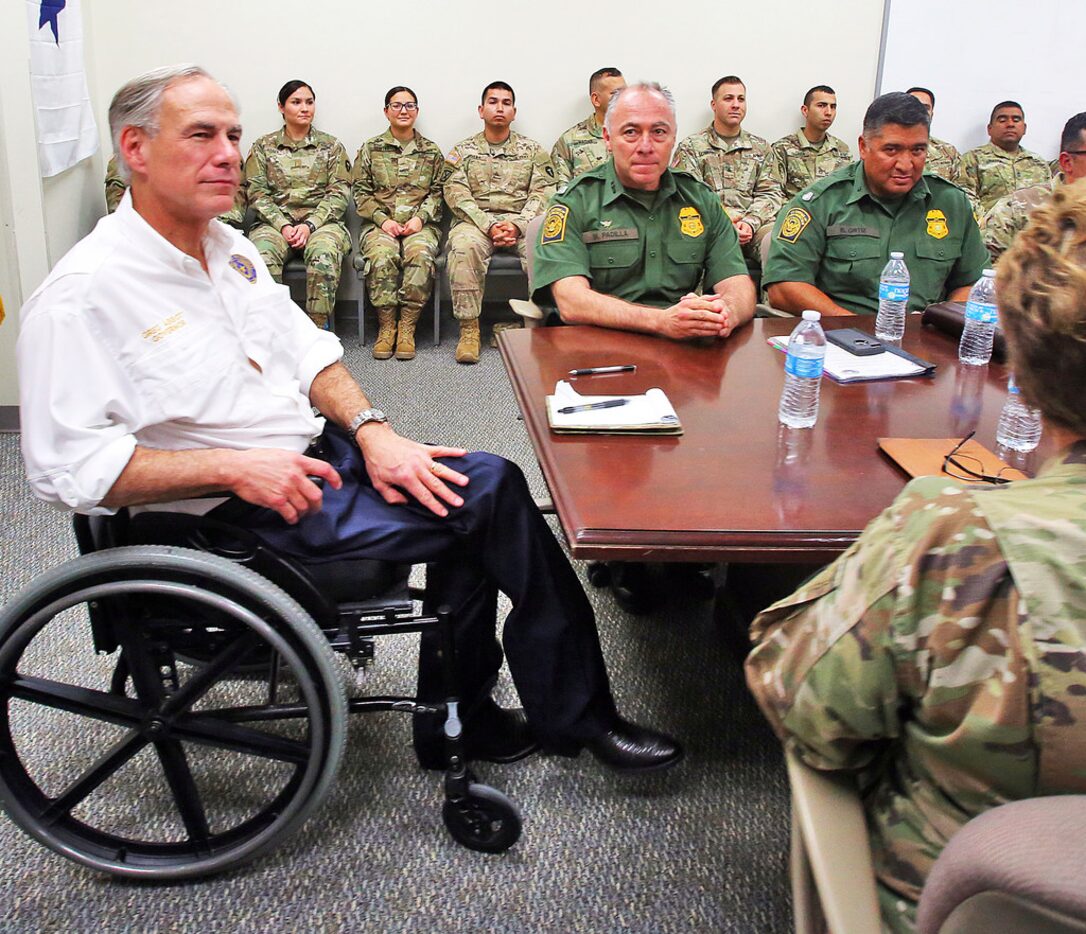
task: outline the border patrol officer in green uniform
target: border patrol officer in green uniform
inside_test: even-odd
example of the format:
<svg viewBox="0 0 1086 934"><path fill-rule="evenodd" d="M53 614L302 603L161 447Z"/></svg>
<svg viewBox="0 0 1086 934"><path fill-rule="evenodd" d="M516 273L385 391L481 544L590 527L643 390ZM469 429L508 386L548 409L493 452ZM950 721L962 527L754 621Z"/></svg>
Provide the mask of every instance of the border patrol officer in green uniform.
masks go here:
<svg viewBox="0 0 1086 934"><path fill-rule="evenodd" d="M602 134L605 112L612 93L626 84L621 72L615 67L604 67L594 72L590 78L589 89L593 113L587 118L564 132L556 142L551 152L552 161L555 169L557 185L561 188L574 177L600 165L610 157Z"/></svg>
<svg viewBox="0 0 1086 934"><path fill-rule="evenodd" d="M674 105L670 93L655 83L634 85L614 92L607 111L604 135L613 158L600 167L575 178L565 192L551 199L533 260L534 298L544 304L554 304L565 323L590 324L653 333L673 338L726 337L753 316L754 292L733 228L716 195L690 175L667 169L675 141Z"/></svg>
<svg viewBox="0 0 1086 934"><path fill-rule="evenodd" d="M900 91L881 96L868 107L859 144L861 160L815 183L785 207L775 227L763 279L772 306L797 315L808 307L828 316L877 313L879 277L891 250L903 252L911 276L909 310L920 310L942 300L963 301L989 261L966 193L951 183L924 172L928 135L928 112L917 99Z"/></svg>
<svg viewBox="0 0 1086 934"><path fill-rule="evenodd" d="M307 83L294 79L283 86L278 95L280 113L284 115L284 128L256 139L245 164L245 174L249 200L260 222L248 233L275 280L281 282L283 265L292 253L301 252L306 264L306 311L317 326L327 329L334 305L344 256L351 251L351 239L344 222L350 189L349 165L345 149L335 137L312 128L316 96Z"/></svg>
<svg viewBox="0 0 1086 934"><path fill-rule="evenodd" d="M418 101L412 89L400 85L386 92L384 112L390 129L362 144L352 169L354 203L363 222L358 245L365 263L366 287L379 318L379 332L372 349L373 358L407 360L415 357L414 332L421 310L432 290L439 243L439 223L443 212L442 190L445 162L441 148L413 129L418 115Z"/></svg>

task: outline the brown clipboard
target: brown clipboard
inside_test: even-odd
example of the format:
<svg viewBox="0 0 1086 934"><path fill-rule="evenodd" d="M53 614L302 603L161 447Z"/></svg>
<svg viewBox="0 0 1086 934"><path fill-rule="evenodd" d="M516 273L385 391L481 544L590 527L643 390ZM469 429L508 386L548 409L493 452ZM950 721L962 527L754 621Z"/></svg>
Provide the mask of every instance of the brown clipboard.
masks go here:
<svg viewBox="0 0 1086 934"><path fill-rule="evenodd" d="M912 477L933 476L946 476L943 469L945 456L960 442L959 438L929 439L899 438L880 438L877 443L880 449ZM999 476L1010 480L1027 479L1027 475L1010 466L974 439L970 439L959 449L958 454L975 459L982 465L978 472L990 476Z"/></svg>

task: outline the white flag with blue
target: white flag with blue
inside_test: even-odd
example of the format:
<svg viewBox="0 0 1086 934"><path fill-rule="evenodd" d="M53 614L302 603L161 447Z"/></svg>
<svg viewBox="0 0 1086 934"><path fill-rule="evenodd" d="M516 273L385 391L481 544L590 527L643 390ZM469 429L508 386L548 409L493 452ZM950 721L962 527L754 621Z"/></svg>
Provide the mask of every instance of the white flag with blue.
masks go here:
<svg viewBox="0 0 1086 934"><path fill-rule="evenodd" d="M38 147L42 175L46 177L56 175L94 153L98 147L98 134L93 115L84 68L83 31L81 0L26 0L30 41L31 86L36 116Z"/></svg>

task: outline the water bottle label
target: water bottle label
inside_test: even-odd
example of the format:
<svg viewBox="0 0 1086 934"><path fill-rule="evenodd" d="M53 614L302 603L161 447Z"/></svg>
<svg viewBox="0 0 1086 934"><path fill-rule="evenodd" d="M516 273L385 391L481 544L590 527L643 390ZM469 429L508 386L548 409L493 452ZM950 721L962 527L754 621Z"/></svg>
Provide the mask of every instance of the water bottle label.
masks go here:
<svg viewBox="0 0 1086 934"><path fill-rule="evenodd" d="M823 371L824 357L802 357L789 353L786 359L786 373L801 378L820 378Z"/></svg>
<svg viewBox="0 0 1086 934"><path fill-rule="evenodd" d="M901 283L880 282L879 291L879 301L907 301L909 297L910 289L909 285Z"/></svg>
<svg viewBox="0 0 1086 934"><path fill-rule="evenodd" d="M966 307L966 319L985 324L997 324L997 309L995 305L990 303L984 303L973 301L968 301Z"/></svg>

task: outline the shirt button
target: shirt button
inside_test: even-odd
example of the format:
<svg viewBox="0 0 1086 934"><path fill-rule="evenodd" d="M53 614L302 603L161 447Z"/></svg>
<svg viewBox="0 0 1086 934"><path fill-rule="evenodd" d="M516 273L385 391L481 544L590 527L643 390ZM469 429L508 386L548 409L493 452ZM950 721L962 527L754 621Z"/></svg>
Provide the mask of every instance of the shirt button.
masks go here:
<svg viewBox="0 0 1086 934"><path fill-rule="evenodd" d="M649 257L656 257L656 251L650 251L649 255L651 256Z"/></svg>
<svg viewBox="0 0 1086 934"><path fill-rule="evenodd" d="M615 261L613 257L609 257L608 259L608 263L612 265L613 265Z"/></svg>
<svg viewBox="0 0 1086 934"><path fill-rule="evenodd" d="M648 218L649 221L654 221L655 219L655 215L650 214Z"/></svg>
<svg viewBox="0 0 1086 934"><path fill-rule="evenodd" d="M856 257L856 253L854 250L849 252L851 253L849 254L851 258L855 258Z"/></svg>

